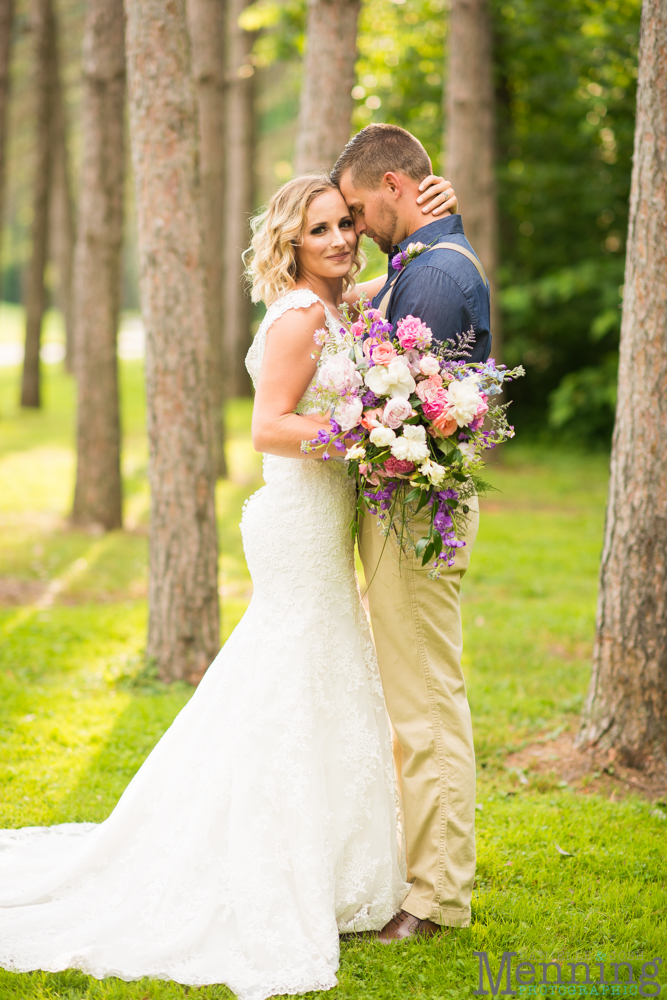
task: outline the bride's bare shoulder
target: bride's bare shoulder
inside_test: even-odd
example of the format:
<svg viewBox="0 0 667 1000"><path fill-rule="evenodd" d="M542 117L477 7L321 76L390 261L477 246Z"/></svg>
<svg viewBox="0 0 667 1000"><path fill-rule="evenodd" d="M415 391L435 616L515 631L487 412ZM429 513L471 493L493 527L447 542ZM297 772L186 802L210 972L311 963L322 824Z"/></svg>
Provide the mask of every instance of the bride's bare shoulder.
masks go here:
<svg viewBox="0 0 667 1000"><path fill-rule="evenodd" d="M326 315L323 303L319 299L309 300L295 300L280 303L282 307L267 331L274 337L279 335L282 340L284 336L291 336L298 340L306 334L312 336L317 329L326 326ZM290 296L284 296L287 301Z"/></svg>

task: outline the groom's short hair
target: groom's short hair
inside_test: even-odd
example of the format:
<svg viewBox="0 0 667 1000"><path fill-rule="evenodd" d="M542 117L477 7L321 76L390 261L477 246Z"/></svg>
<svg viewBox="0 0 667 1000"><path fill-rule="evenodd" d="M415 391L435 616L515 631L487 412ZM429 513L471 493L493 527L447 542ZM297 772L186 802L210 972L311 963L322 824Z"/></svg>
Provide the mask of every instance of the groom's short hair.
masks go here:
<svg viewBox="0 0 667 1000"><path fill-rule="evenodd" d="M422 144L407 130L392 124L373 123L365 127L349 141L334 166L330 176L334 184L338 185L343 174L349 169L354 186L375 190L380 186L382 179L387 172L400 172L419 182L432 172L430 160Z"/></svg>

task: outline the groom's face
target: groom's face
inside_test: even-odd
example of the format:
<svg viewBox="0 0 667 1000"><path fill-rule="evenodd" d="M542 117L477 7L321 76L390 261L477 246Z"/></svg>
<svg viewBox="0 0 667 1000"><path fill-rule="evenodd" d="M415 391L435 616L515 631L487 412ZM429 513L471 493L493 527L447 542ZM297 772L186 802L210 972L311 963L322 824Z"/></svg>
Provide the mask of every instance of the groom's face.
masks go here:
<svg viewBox="0 0 667 1000"><path fill-rule="evenodd" d="M352 181L350 171L345 171L340 180L340 189L354 219L357 236L365 235L373 240L384 254L390 255L396 239L398 224L398 214L383 187L373 190L355 186Z"/></svg>

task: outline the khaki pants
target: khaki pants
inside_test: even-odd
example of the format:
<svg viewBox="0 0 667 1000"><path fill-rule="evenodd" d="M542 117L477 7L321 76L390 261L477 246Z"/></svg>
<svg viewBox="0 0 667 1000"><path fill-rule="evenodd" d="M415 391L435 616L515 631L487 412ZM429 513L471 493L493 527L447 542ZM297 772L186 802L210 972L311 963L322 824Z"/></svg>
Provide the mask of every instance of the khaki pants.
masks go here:
<svg viewBox="0 0 667 1000"><path fill-rule="evenodd" d="M461 666L462 636L459 591L477 532L479 513L473 500L465 547L458 549L454 566L444 571L439 580L429 580L420 560L402 555L399 567L398 546L391 535L386 544L373 515L364 516L359 546L367 582L371 619L388 711L400 749L395 754L402 793L409 877L413 885L402 907L410 914L448 926L468 926L471 917L470 904L475 868L475 765L470 713Z"/></svg>

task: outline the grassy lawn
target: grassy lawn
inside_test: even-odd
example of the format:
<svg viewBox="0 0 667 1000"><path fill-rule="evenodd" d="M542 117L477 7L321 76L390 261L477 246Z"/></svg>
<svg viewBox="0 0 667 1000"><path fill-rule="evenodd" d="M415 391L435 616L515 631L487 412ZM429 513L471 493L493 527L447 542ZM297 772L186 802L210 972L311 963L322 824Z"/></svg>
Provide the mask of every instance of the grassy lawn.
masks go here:
<svg viewBox="0 0 667 1000"><path fill-rule="evenodd" d="M664 819L655 804L636 797L608 798L581 782L567 784L559 779L556 759L552 775L508 766L509 755L533 743L555 748L560 735L575 727L588 681L606 482L605 458L528 449L513 443L489 476L499 490L482 502L482 523L471 568L464 582L465 666L476 731L478 766L478 868L472 926L424 943L387 948L366 940L343 943L339 987L329 995L340 1000L469 997L478 986L478 962L472 952L486 950L495 976L503 951L517 952L518 959L607 962L629 960L637 976L643 962L659 957L667 964ZM19 413L17 369L0 369L0 826L16 826L105 819L139 765L189 696L186 686L162 687L141 676L146 616L146 524L148 508L141 363L122 363L126 530L99 537L69 529L66 520L73 489L73 384L57 365L45 366L45 407L41 413ZM244 499L260 485L260 462L249 442L249 402L235 400L229 409L231 479L218 487L224 638L228 636L247 604L250 587L237 528ZM225 987L191 988L147 980L130 984L115 980L97 981L79 973L14 975L0 970L0 998L161 1000L231 998Z"/></svg>

